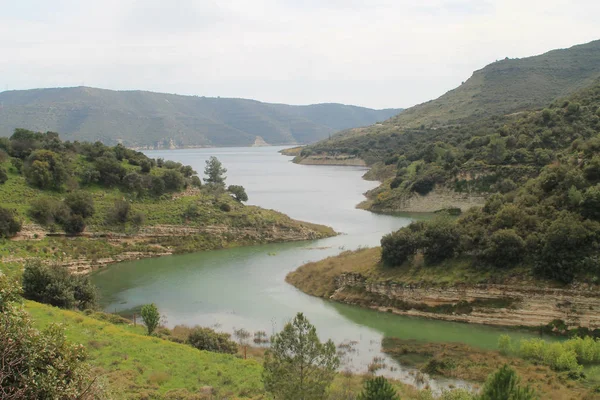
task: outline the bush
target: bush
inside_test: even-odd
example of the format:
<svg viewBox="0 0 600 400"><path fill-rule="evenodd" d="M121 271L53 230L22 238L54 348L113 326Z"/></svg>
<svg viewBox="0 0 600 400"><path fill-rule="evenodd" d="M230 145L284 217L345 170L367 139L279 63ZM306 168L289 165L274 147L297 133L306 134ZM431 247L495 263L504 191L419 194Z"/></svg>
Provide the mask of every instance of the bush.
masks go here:
<svg viewBox="0 0 600 400"><path fill-rule="evenodd" d="M54 152L47 150L36 150L28 158L24 168L24 174L30 184L41 189L50 189L59 190L68 177L67 169L60 155Z"/></svg>
<svg viewBox="0 0 600 400"><path fill-rule="evenodd" d="M81 310L88 309L92 309L97 307L97 295L96 290L87 277L70 274L67 269L60 267L47 266L43 264L38 260L26 264L22 277L23 295L25 298L58 307L68 309L76 308Z"/></svg>
<svg viewBox="0 0 600 400"><path fill-rule="evenodd" d="M30 203L30 207L27 214L35 221L42 225L49 225L58 222L57 218L64 221L68 215L69 211L63 203L53 198L47 197L42 197L35 199Z"/></svg>
<svg viewBox="0 0 600 400"><path fill-rule="evenodd" d="M409 257L415 254L422 241L420 236L423 228L423 223L411 223L409 226L387 235L383 236L381 240L381 245L382 249L381 258L383 263L389 266L399 266L406 262Z"/></svg>
<svg viewBox="0 0 600 400"><path fill-rule="evenodd" d="M129 202L125 200L116 200L113 207L108 213L107 216L107 222L111 224L123 224L127 222L131 208L131 206Z"/></svg>
<svg viewBox="0 0 600 400"><path fill-rule="evenodd" d="M17 234L21 230L22 226L21 222L16 218L14 211L6 209L7 208L0 207L0 238L6 238L11 237Z"/></svg>
<svg viewBox="0 0 600 400"><path fill-rule="evenodd" d="M486 246L483 252L483 256L485 260L496 267L507 268L515 265L523 259L525 247L525 241L512 229L502 229L495 232L488 238Z"/></svg>
<svg viewBox="0 0 600 400"><path fill-rule="evenodd" d="M81 215L75 214L71 214L61 224L65 232L70 235L77 235L81 233L85 230L86 225L84 219Z"/></svg>
<svg viewBox="0 0 600 400"><path fill-rule="evenodd" d="M419 178L413 183L411 187L411 191L415 192L421 195L425 195L432 191L436 183L436 179L431 176L427 175Z"/></svg>
<svg viewBox="0 0 600 400"><path fill-rule="evenodd" d="M180 191L184 188L185 184L185 180L183 175L179 171L171 169L167 169L164 173L162 177L163 183L164 181L164 186L166 191L171 191L176 192Z"/></svg>
<svg viewBox="0 0 600 400"><path fill-rule="evenodd" d="M92 196L88 193L81 191L76 191L66 196L64 202L70 209L73 214L81 216L83 218L87 218L92 216L95 212L94 203Z"/></svg>
<svg viewBox="0 0 600 400"><path fill-rule="evenodd" d="M218 333L209 328L195 327L190 333L187 340L187 343L196 349L214 352L234 354L237 353L238 348L235 342L230 340L230 335L226 333Z"/></svg>
<svg viewBox="0 0 600 400"><path fill-rule="evenodd" d="M0 275L0 340L0 391L3 399L74 399L103 398L92 379L90 367L84 363L86 354L84 346L70 344L66 339L63 329L57 325L52 324L41 332L33 328L32 321L29 316L16 301L18 295L17 286L7 281L6 277Z"/></svg>
<svg viewBox="0 0 600 400"><path fill-rule="evenodd" d="M2 167L0 167L0 184L4 184L8 179L8 177L6 169Z"/></svg>
<svg viewBox="0 0 600 400"><path fill-rule="evenodd" d="M147 329L148 335L152 335L158 326L160 322L160 315L158 309L154 303L142 306L141 311L141 316L145 325Z"/></svg>
<svg viewBox="0 0 600 400"><path fill-rule="evenodd" d="M248 197L243 186L237 185L230 185L227 190L229 191L238 202L243 202L248 201Z"/></svg>
<svg viewBox="0 0 600 400"><path fill-rule="evenodd" d="M455 222L449 218L439 217L424 224L423 239L419 246L423 250L425 261L429 263L437 263L454 256L458 248L460 241L460 236Z"/></svg>

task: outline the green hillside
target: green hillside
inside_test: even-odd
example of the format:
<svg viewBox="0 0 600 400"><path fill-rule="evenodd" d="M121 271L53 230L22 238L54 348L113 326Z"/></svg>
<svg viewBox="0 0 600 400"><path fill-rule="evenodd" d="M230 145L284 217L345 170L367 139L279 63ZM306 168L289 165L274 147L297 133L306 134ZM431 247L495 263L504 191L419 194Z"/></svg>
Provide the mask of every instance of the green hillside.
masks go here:
<svg viewBox="0 0 600 400"><path fill-rule="evenodd" d="M309 143L320 140L337 131L353 127L369 125L388 118L398 113L399 109L376 110L338 104L320 104L304 106L294 106L264 103L252 100L225 98L212 98L137 91L114 91L85 87L4 91L0 95L0 136L9 136L14 129L23 127L31 130L60 132L66 140L93 141L99 140L106 144L121 143L128 147L162 148L192 146L250 146L259 135L269 144Z"/></svg>

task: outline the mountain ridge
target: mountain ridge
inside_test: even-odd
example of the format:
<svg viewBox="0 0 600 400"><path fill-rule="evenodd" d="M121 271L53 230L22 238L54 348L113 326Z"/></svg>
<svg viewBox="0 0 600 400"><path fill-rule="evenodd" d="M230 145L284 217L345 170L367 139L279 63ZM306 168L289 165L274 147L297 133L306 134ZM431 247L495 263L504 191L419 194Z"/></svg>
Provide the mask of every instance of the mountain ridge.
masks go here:
<svg viewBox="0 0 600 400"><path fill-rule="evenodd" d="M296 106L248 99L192 96L137 90L118 91L81 86L75 87L20 90L0 92L0 136L9 136L15 128L24 127L40 131L59 131L68 140L99 140L107 144L121 143L130 147L162 148L171 147L251 146L259 135L269 144L309 143L326 137L334 132L352 127L367 125L386 119L398 113L401 109L375 110L363 107L333 103L325 103Z"/></svg>

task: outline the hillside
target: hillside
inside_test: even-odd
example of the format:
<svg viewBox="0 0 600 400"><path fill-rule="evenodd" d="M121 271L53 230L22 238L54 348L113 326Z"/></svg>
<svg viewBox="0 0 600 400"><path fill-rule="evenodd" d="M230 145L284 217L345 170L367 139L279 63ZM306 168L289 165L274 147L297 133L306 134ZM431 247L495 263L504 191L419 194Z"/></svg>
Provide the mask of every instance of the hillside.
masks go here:
<svg viewBox="0 0 600 400"><path fill-rule="evenodd" d="M0 140L0 239L2 246L0 262L17 268L26 258L35 257L66 266L75 272L84 273L107 264L125 260L260 243L315 239L335 234L331 228L294 220L281 213L243 204L246 194L241 186L226 187L225 182L210 182L219 179L219 172L205 178L204 185L193 168L171 161L150 159L142 153L119 146L110 147L99 144L64 142L55 134L18 130L8 139ZM216 159L215 165L222 168Z"/></svg>
<svg viewBox="0 0 600 400"><path fill-rule="evenodd" d="M128 147L159 148L194 146L251 146L259 135L269 144L308 143L323 139L334 132L352 127L369 125L386 119L402 111L398 109L377 110L339 104L319 104L303 106L264 103L252 100L225 98L212 98L137 91L115 91L84 87L73 87L0 92L0 136L8 136L17 128L23 127L31 130L60 132L65 140L98 141L112 145L120 143Z"/></svg>

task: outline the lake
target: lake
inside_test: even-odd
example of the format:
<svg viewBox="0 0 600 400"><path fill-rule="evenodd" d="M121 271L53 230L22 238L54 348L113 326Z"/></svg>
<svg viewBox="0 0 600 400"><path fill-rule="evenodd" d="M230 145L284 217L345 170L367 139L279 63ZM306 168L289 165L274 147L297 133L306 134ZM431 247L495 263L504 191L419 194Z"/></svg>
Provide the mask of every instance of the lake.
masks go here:
<svg viewBox="0 0 600 400"><path fill-rule="evenodd" d="M169 159L190 165L202 175L206 159L216 155L227 169L227 184L243 185L248 193L249 203L283 212L297 219L331 226L341 235L335 237L314 241L264 245L164 257L117 264L94 273L92 279L99 289L105 309L111 312L129 310L151 302L156 303L169 326L180 324L209 326L227 332L242 328L251 332L264 331L270 334L278 331L298 312L303 312L314 325L323 339L332 338L336 344L353 342L355 349L346 359L345 369L364 373L374 357L383 357L390 368L384 374L413 383L414 370L400 366L380 352L381 339L386 336L437 342L461 342L483 348L495 348L499 335L508 332L514 339L533 336L527 333L491 327L398 316L335 303L306 295L284 281L287 274L306 262L319 260L346 250L378 245L382 235L406 226L414 218L427 217L422 215L381 215L354 208L364 198L363 193L378 185L360 178L367 170L359 167L311 166L293 164L290 158L277 153L282 147L262 147L258 148L224 148L146 151L148 157ZM443 385L444 381L433 382Z"/></svg>

